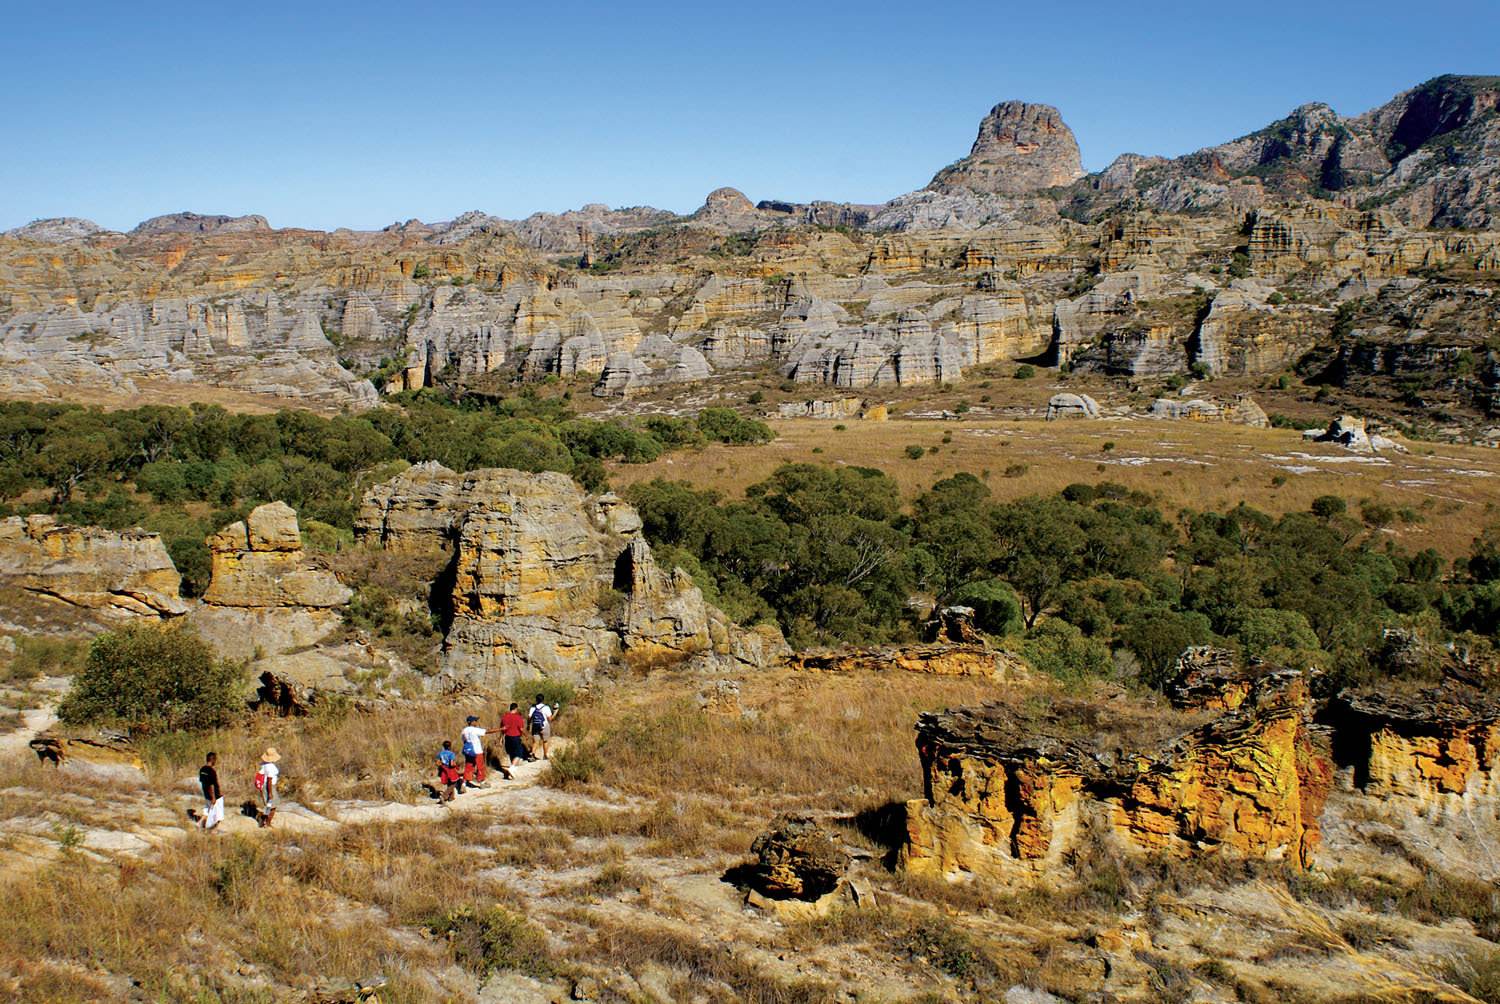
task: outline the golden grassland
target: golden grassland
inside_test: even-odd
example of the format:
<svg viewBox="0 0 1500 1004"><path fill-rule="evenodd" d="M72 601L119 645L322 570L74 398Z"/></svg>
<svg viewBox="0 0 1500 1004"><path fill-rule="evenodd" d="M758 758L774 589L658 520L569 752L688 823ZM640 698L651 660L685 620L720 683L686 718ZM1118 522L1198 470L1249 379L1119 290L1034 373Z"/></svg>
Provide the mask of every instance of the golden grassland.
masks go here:
<svg viewBox="0 0 1500 1004"><path fill-rule="evenodd" d="M901 419L883 421L771 420L778 439L755 449L714 444L698 451L671 453L648 465L613 465L609 474L616 488L659 477L717 490L732 500L786 462L873 466L895 479L910 498L938 480L963 471L982 478L998 500L1055 492L1073 482L1114 481L1151 495L1166 511L1232 508L1242 502L1275 514L1306 509L1314 498L1328 493L1345 498L1355 516L1362 500L1377 500L1406 514L1382 530L1407 549L1435 548L1451 557L1465 552L1478 529L1500 517L1500 452L1481 447L1411 442L1407 454L1358 455L1328 444L1304 442L1297 431L1200 422L1121 418L1093 420L1011 420L966 417L950 421ZM909 445L925 450L917 460L906 455Z"/></svg>
<svg viewBox="0 0 1500 1004"><path fill-rule="evenodd" d="M478 811L309 831L256 831L217 839L189 831L138 854L97 853L79 836L108 821L192 805L191 777L203 747L218 748L230 805L247 795L256 751L272 742L283 752L288 797L326 813L337 798L420 802L433 751L470 710L491 715L497 705L449 701L281 719L267 717L177 746L159 742L150 751L147 787L91 780L20 761L0 770L0 851L26 822L45 819L64 848L52 861L0 872L0 995L19 1000L334 1001L328 991L381 974L386 1002L471 1001L527 992L566 997L574 986L592 986L592 1000L827 1001L994 1001L1013 983L1064 994L1105 977L1100 945L1148 931L1150 952L1111 956L1147 999L1474 1000L1439 984L1444 959L1467 966L1461 984L1482 991L1500 967L1454 915L1497 929L1500 914L1480 890L1435 885L1421 897L1346 875L1298 876L1276 867L1125 861L1101 849L1080 865L1081 885L1011 889L916 880L881 865L900 838L898 804L921 793L911 726L916 712L988 699L1044 701L1049 691L963 678L776 673L741 680L740 707L708 712L697 699L703 678L671 672L600 683L561 714L557 729L574 742L547 788L520 789ZM878 895L877 909L842 909L821 920L787 921L743 909L723 874L744 861L752 838L781 811L812 811L868 858L860 872ZM1202 937L1203 916L1241 931L1232 946ZM1396 995L1366 995L1365 971L1395 982ZM1290 890L1302 907L1276 907L1278 890Z"/></svg>

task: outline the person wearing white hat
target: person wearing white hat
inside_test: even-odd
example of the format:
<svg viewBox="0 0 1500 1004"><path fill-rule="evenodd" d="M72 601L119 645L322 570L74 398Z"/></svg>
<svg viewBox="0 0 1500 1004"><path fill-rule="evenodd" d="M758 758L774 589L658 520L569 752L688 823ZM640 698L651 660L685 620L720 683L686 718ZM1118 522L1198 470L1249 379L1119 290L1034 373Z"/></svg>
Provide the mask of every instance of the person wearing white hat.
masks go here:
<svg viewBox="0 0 1500 1004"><path fill-rule="evenodd" d="M262 811L256 819L261 827L271 827L276 810L276 794L280 774L278 764L280 756L275 747L271 745L261 754L261 761L255 779L255 785L262 799Z"/></svg>

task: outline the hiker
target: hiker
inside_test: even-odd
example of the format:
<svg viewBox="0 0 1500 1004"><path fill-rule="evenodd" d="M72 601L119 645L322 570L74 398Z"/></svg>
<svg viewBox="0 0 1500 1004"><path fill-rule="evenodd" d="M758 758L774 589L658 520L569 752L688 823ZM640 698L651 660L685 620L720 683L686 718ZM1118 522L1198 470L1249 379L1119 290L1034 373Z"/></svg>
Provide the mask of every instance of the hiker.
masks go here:
<svg viewBox="0 0 1500 1004"><path fill-rule="evenodd" d="M205 805L203 812L198 822L200 827L206 831L212 831L224 819L224 801L216 769L216 752L208 752L198 774Z"/></svg>
<svg viewBox="0 0 1500 1004"><path fill-rule="evenodd" d="M466 720L466 727L461 731L464 762L462 782L473 787L485 787L485 759L482 740L489 730L479 726L477 716L469 715Z"/></svg>
<svg viewBox="0 0 1500 1004"><path fill-rule="evenodd" d="M458 766L457 754L453 753L451 740L443 740L442 747L437 756L439 781L446 786L441 797L441 804L446 805L452 802L455 796L455 790L462 785L462 774Z"/></svg>
<svg viewBox="0 0 1500 1004"><path fill-rule="evenodd" d="M528 712L528 716L533 741L532 752L534 760L535 749L539 745L542 751L542 759L548 759L548 744L552 735L551 723L556 711L545 703L543 694L538 693L536 697L536 702Z"/></svg>
<svg viewBox="0 0 1500 1004"><path fill-rule="evenodd" d="M525 731L525 719L519 712L517 703L512 702L507 712L502 716L501 727L504 737L504 747L507 759L512 767L518 761L535 759L526 748L523 738Z"/></svg>
<svg viewBox="0 0 1500 1004"><path fill-rule="evenodd" d="M255 786L261 797L262 803L262 812L257 815L257 823L264 828L270 828L273 822L277 805L277 790L279 783L279 769L277 765L281 757L278 752L273 745L262 752L260 765L255 776Z"/></svg>

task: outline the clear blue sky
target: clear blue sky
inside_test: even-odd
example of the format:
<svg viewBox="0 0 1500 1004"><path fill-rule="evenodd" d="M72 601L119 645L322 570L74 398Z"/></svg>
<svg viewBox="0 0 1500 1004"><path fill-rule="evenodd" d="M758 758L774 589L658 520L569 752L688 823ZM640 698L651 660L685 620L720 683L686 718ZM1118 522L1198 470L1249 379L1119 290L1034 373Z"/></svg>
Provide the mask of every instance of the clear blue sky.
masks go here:
<svg viewBox="0 0 1500 1004"><path fill-rule="evenodd" d="M153 214L180 210L265 214L274 226L374 228L410 216L437 221L474 207L509 217L597 202L692 210L713 187L730 184L758 198L880 201L924 185L936 169L966 153L983 113L1008 97L1056 104L1079 137L1087 168L1099 169L1122 151L1175 155L1246 133L1313 99L1354 115L1439 72L1500 73L1500 4L1492 0L1261 2L871 3L701 3L389 4L5 3L0 36L0 83L7 98L0 135L0 230L47 216L76 215L122 230Z"/></svg>

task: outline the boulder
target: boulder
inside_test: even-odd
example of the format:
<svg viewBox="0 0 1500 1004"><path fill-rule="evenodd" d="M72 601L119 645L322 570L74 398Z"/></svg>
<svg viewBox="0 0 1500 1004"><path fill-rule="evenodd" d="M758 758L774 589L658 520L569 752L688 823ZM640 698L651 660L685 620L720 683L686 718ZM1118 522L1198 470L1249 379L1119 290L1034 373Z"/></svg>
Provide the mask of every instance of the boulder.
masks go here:
<svg viewBox="0 0 1500 1004"><path fill-rule="evenodd" d="M750 850L757 858L752 887L770 898L815 901L834 891L843 880L851 864L851 856L808 814L780 816L770 829L756 838Z"/></svg>
<svg viewBox="0 0 1500 1004"><path fill-rule="evenodd" d="M14 594L3 613L26 627L45 627L52 618L64 617L69 626L102 627L124 620L174 618L188 609L179 595L180 577L158 534L139 531L113 531L95 527L66 525L47 515L0 519L0 579Z"/></svg>
<svg viewBox="0 0 1500 1004"><path fill-rule="evenodd" d="M1364 419L1342 414L1332 420L1325 431L1309 430L1304 431L1303 438L1311 441L1333 443L1355 453L1408 452L1401 444L1373 430Z"/></svg>
<svg viewBox="0 0 1500 1004"><path fill-rule="evenodd" d="M1099 417L1099 408L1097 402L1088 395L1068 393L1058 393L1049 399L1046 415L1048 421L1067 418L1078 418L1095 419Z"/></svg>

